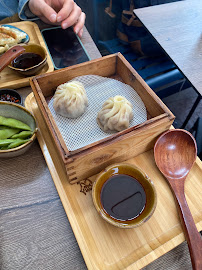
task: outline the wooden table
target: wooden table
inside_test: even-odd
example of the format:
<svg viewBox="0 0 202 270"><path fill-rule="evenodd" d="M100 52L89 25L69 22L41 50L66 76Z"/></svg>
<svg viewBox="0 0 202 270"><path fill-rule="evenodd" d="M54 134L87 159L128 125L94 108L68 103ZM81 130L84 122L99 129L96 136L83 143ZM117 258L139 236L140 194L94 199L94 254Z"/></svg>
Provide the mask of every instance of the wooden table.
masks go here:
<svg viewBox="0 0 202 270"><path fill-rule="evenodd" d="M64 269L86 269L86 265L83 258L58 194L37 140L31 148L25 155L10 159L0 160L0 270L43 269L55 270ZM83 36L81 40L89 56L93 60L102 56L93 41L86 28L84 28ZM16 89L23 96L23 105L26 98L32 91L31 86ZM40 29L50 27L41 21L36 21Z"/></svg>
<svg viewBox="0 0 202 270"><path fill-rule="evenodd" d="M81 254L80 250L74 235L51 176L55 173L55 168L50 162L48 168L42 153L43 152L47 160L48 154L46 146L42 144L43 138L39 138L41 149L36 141L29 151L25 153L25 155L10 159L0 160L0 269L4 270L29 269L44 269L54 270L65 269L70 270L75 269L82 270L86 269L86 265ZM144 270L161 269L166 269L172 265L173 269L190 269L191 265L188 250L182 232L175 239L161 247L152 253L152 261L146 257L141 260L139 266L148 265ZM101 56L93 42L85 28L82 41L92 60ZM30 87L18 89L24 100L31 91ZM202 166L198 158L194 171L200 172L198 168ZM144 154L134 160L138 160L144 159ZM91 258L87 258L88 264L91 264ZM151 156L151 153L146 153L145 157ZM160 257L166 251L170 251L161 257ZM138 268L130 267L126 269L136 269ZM176 232L180 229L178 225Z"/></svg>
<svg viewBox="0 0 202 270"><path fill-rule="evenodd" d="M193 106L193 109L185 121L183 127L185 127L191 115L201 99L202 91L202 19L202 2L197 0L186 0L182 1L167 4L154 6L138 9L134 9L134 13L157 41L183 74L189 80L193 87L199 94L197 99Z"/></svg>

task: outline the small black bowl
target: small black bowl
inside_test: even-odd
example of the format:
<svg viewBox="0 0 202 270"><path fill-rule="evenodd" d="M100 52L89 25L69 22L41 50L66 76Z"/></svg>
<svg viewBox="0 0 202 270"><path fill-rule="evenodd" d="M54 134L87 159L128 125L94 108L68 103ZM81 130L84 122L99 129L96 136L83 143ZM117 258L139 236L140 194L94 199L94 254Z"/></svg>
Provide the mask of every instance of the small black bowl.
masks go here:
<svg viewBox="0 0 202 270"><path fill-rule="evenodd" d="M15 90L11 89L0 89L0 100L3 101L11 102L22 105L22 98L20 94Z"/></svg>

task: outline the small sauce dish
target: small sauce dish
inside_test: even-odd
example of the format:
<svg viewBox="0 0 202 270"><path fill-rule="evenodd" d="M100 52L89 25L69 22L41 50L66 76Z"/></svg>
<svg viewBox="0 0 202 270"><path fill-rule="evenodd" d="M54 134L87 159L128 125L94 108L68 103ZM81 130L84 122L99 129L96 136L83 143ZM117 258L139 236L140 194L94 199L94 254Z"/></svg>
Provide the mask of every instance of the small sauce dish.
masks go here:
<svg viewBox="0 0 202 270"><path fill-rule="evenodd" d="M101 217L108 222L113 225L117 227L124 228L133 228L141 225L147 221L152 215L156 207L157 201L157 197L155 188L152 182L146 174L136 166L129 164L122 163L109 166L98 175L96 180L93 185L92 193L93 201L95 207Z"/></svg>
<svg viewBox="0 0 202 270"><path fill-rule="evenodd" d="M11 89L0 89L0 100L2 101L6 101L11 102L22 105L23 101L22 103L22 98L20 94L15 90Z"/></svg>
<svg viewBox="0 0 202 270"><path fill-rule="evenodd" d="M25 50L25 52L23 52L12 60L9 64L8 67L13 70L25 76L31 76L36 74L43 68L46 63L47 59L47 54L45 48L37 44L31 43L28 44L23 44L19 46L23 46Z"/></svg>

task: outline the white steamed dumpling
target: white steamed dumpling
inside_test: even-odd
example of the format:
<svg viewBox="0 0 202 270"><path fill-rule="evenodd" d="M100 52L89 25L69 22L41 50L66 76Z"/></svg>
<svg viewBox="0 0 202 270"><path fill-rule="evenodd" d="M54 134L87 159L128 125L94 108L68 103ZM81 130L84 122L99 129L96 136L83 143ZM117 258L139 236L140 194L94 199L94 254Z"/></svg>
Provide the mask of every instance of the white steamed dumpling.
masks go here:
<svg viewBox="0 0 202 270"><path fill-rule="evenodd" d="M59 85L57 88L53 98L54 98L53 105L55 111L59 114L66 117L71 118L76 118L82 115L85 111L88 104L88 100L85 89L83 85L83 84L78 81L72 81Z"/></svg>
<svg viewBox="0 0 202 270"><path fill-rule="evenodd" d="M103 105L101 110L98 113L97 117L97 121L100 127L103 131L108 132L113 131L113 132L117 131L121 131L128 128L129 127L129 123L132 119L133 118L132 105L125 97L118 95L119 96L112 97L105 101Z"/></svg>

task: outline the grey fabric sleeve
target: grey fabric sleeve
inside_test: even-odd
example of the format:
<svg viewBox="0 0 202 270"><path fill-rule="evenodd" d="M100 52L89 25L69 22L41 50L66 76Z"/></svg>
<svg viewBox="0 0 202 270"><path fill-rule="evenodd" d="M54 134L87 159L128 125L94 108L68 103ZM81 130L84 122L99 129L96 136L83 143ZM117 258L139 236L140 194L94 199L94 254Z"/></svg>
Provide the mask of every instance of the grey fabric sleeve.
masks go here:
<svg viewBox="0 0 202 270"><path fill-rule="evenodd" d="M28 0L19 0L18 10L19 18L22 20L36 20L39 18L31 12L29 8L28 2L30 1Z"/></svg>

